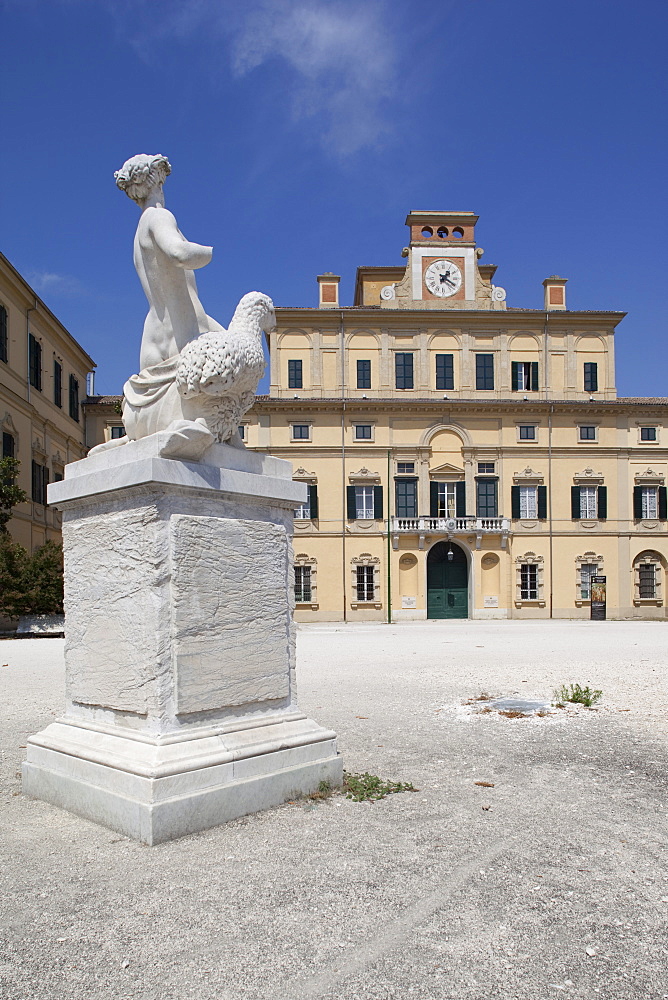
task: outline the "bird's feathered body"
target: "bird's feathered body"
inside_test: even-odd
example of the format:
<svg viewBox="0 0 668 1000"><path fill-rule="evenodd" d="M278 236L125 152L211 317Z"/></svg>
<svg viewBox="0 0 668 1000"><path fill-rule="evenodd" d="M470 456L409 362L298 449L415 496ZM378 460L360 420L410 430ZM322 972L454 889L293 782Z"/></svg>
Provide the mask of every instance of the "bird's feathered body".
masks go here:
<svg viewBox="0 0 668 1000"><path fill-rule="evenodd" d="M262 333L275 327L275 315L272 300L261 292L249 292L241 299L227 330L204 333L187 344L180 354L175 379L179 393L185 400L199 397L198 404L202 406L206 423L219 442L227 441L236 434L241 417L252 405L258 383L264 372L265 362L262 344Z"/></svg>

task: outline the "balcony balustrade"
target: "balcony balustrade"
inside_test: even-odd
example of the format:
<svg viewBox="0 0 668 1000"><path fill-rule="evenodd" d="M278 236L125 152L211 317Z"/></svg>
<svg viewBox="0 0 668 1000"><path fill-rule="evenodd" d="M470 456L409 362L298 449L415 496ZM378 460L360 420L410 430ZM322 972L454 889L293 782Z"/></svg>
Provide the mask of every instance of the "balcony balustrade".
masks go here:
<svg viewBox="0 0 668 1000"><path fill-rule="evenodd" d="M421 549L426 535L442 535L450 537L466 534L475 534L477 543L475 547L480 548L482 536L492 534L501 535L501 546L505 548L507 536L510 532L511 524L510 519L503 517L482 517L472 516L448 518L444 517L419 516L417 517L392 517L391 522L391 532L394 537L394 548L398 547L398 535L410 533L418 535Z"/></svg>

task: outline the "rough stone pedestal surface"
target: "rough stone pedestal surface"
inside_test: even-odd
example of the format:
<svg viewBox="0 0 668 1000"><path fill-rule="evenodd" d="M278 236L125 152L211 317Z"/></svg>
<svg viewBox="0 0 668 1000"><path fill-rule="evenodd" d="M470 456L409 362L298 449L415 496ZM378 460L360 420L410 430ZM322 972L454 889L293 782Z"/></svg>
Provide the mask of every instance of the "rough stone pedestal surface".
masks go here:
<svg viewBox="0 0 668 1000"><path fill-rule="evenodd" d="M66 602L66 716L29 739L23 791L150 844L201 830L314 790L322 780L339 783L343 772L334 732L322 728L298 710L295 686L292 553L292 509L302 501L303 486L291 480L291 463L217 444L197 463L163 458L163 434L159 433L69 465L63 481L50 486L49 500L63 511Z"/></svg>

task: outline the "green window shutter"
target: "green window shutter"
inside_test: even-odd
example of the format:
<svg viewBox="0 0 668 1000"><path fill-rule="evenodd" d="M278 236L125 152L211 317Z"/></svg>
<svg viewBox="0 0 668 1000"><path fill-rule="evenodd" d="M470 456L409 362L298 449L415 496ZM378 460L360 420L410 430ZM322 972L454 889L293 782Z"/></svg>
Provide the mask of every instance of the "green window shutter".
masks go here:
<svg viewBox="0 0 668 1000"><path fill-rule="evenodd" d="M459 481L455 483L456 517L466 517L466 486L465 481Z"/></svg>
<svg viewBox="0 0 668 1000"><path fill-rule="evenodd" d="M659 519L664 521L668 519L668 496L667 487L663 486L659 486L658 491L658 511Z"/></svg>
<svg viewBox="0 0 668 1000"><path fill-rule="evenodd" d="M430 517L438 517L438 482L432 481L430 483Z"/></svg>
<svg viewBox="0 0 668 1000"><path fill-rule="evenodd" d="M520 519L520 485L513 485L511 488L511 513L512 519Z"/></svg>
<svg viewBox="0 0 668 1000"><path fill-rule="evenodd" d="M539 520L547 520L547 487L543 485L539 485L537 488L537 514Z"/></svg>
<svg viewBox="0 0 668 1000"><path fill-rule="evenodd" d="M352 485L346 486L347 502L347 518L350 520L355 520L357 512L356 505L355 487Z"/></svg>
<svg viewBox="0 0 668 1000"><path fill-rule="evenodd" d="M518 372L519 374L519 366L518 362L511 362L512 376L512 390L515 391L519 390L520 387L518 383L519 379Z"/></svg>
<svg viewBox="0 0 668 1000"><path fill-rule="evenodd" d="M634 486L633 491L633 515L634 519L638 520L642 518L642 487L638 486Z"/></svg>
<svg viewBox="0 0 668 1000"><path fill-rule="evenodd" d="M378 520L383 520L383 486L373 486L374 512L374 518Z"/></svg>
<svg viewBox="0 0 668 1000"><path fill-rule="evenodd" d="M311 519L317 519L319 515L318 512L318 498L317 485L309 485L308 487L310 510Z"/></svg>
<svg viewBox="0 0 668 1000"><path fill-rule="evenodd" d="M572 519L579 519L581 515L580 510L580 487L575 485L571 487L571 515Z"/></svg>
<svg viewBox="0 0 668 1000"><path fill-rule="evenodd" d="M597 492L597 497L598 519L607 519L607 486L599 486Z"/></svg>
<svg viewBox="0 0 668 1000"><path fill-rule="evenodd" d="M531 362L531 390L537 391L539 387L538 378L538 362Z"/></svg>

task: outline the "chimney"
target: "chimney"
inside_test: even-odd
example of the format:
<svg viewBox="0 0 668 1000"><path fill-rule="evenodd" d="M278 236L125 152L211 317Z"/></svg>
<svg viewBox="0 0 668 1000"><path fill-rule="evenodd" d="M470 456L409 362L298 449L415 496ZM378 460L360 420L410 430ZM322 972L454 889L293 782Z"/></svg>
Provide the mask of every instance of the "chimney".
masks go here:
<svg viewBox="0 0 668 1000"><path fill-rule="evenodd" d="M553 275L543 281L544 293L544 307L546 311L566 310L566 291L565 286L568 279L562 278L557 275Z"/></svg>
<svg viewBox="0 0 668 1000"><path fill-rule="evenodd" d="M339 287L340 277L330 272L326 272L317 276L319 288L319 308L339 308Z"/></svg>

